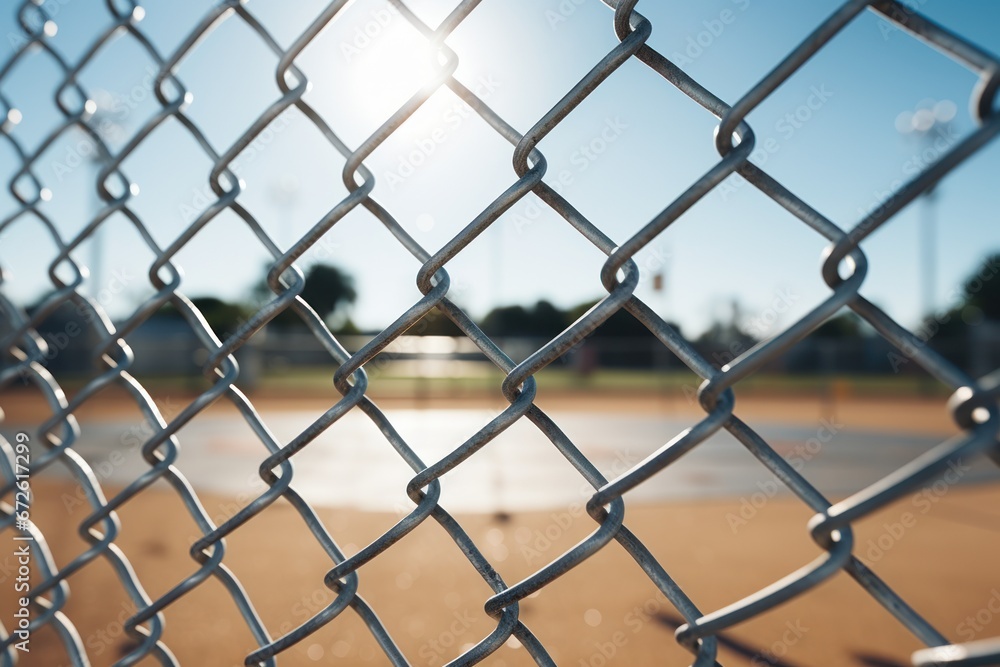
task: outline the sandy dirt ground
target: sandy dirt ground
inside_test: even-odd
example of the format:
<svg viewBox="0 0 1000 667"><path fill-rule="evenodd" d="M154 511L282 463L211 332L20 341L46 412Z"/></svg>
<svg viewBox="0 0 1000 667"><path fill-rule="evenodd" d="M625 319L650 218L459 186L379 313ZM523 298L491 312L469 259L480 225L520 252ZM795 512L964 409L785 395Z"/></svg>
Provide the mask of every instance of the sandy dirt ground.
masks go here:
<svg viewBox="0 0 1000 667"><path fill-rule="evenodd" d="M949 435L956 431L942 397L880 397L793 395L739 394L734 412L742 418L768 420L792 424L815 424L818 418L832 416L856 426L905 433ZM648 414L655 413L699 418L705 415L700 406L679 392L648 393L568 391L541 392L535 403L544 410ZM500 396L474 393L421 397L375 396L379 407L390 409L504 409L508 403ZM335 404L341 397L332 390L328 396L271 390L250 394L253 404L262 412L273 410L316 410L318 414ZM134 405L124 392L114 386L84 403L75 414L81 419L107 419L136 414ZM51 415L50 409L35 391L20 391L0 393L0 408L12 419L18 421L40 421ZM151 395L162 412L177 412L195 398L195 394L159 391ZM219 400L208 411L224 409L224 399Z"/></svg>
<svg viewBox="0 0 1000 667"><path fill-rule="evenodd" d="M994 487L954 488L923 514L914 501L904 501L857 526L856 553L948 637L963 639L1000 635L997 563L1000 552L1000 489ZM736 500L628 507L626 521L703 612L720 608L797 569L821 554L804 529L810 513L796 500L776 497L734 531L730 517L741 512ZM548 648L559 665L685 665L689 658L672 639L680 615L615 542L576 569L521 603L521 618ZM374 607L412 665L441 665L496 627L482 609L490 590L440 526L430 520L360 570L360 594ZM838 574L809 593L722 634L719 655L725 665L902 665L920 644L846 574ZM242 581L272 636L300 623L334 598L321 582L331 564L289 504L280 501L228 539L225 562ZM171 490L152 488L128 503L120 513L123 531L117 543L132 562L149 595L161 595L197 570L186 549L197 529ZM514 583L564 551L594 528L591 518L568 509L498 516L459 516L459 521L508 583ZM236 666L255 643L219 582L210 579L167 609L165 640L183 665ZM127 646L120 624L133 610L109 566L99 558L69 578L71 594L65 612L74 621L95 665L111 665ZM282 656L279 665L389 664L361 621L350 609ZM64 508L68 484L37 483L35 519L46 534L61 537L52 544L56 563L66 563L86 549L75 533L83 507ZM397 516L330 508L320 510L321 519L349 554L371 541L394 522ZM33 654L23 664L50 667L69 664L49 630L32 637ZM523 648L505 644L485 665L533 665ZM225 507L228 498L202 497L208 511ZM907 510L917 518L907 529L894 530ZM12 614L10 595L3 595L3 618Z"/></svg>
<svg viewBox="0 0 1000 667"><path fill-rule="evenodd" d="M855 552L944 635L957 641L1000 636L1000 574L1000 485L945 487L943 492L905 498L855 526ZM748 509L739 498L627 506L626 522L704 613L725 606L798 569L822 554L805 529L812 512L794 498L779 496ZM672 638L681 617L617 543L612 544L520 605L520 618L539 637L559 665L689 665L690 657ZM496 625L482 610L490 589L439 525L430 520L360 570L360 593L372 606L412 665L440 666L488 634ZM839 665L906 665L911 652L924 646L846 574L840 573L797 599L722 632L718 658L723 665L783 665L787 667ZM225 562L242 582L272 638L305 621L334 598L322 579L332 564L291 505L280 500L228 538ZM130 560L150 597L161 596L198 569L186 551L199 531L171 487L159 482L124 505L118 513L123 529L116 543ZM500 515L458 514L458 520L509 585L523 579L589 534L596 526L587 515L569 507ZM256 644L221 583L211 578L167 608L164 640L183 665L235 667ZM841 399L751 397L737 400L737 415L807 424L830 414L870 428L945 436L954 432L941 399ZM120 624L135 611L109 565L99 557L68 578L71 593L64 611L74 622L95 666L113 664L129 646ZM281 656L281 665L389 664L360 618L350 609ZM71 481L42 475L34 480L33 518L50 540L55 562L63 567L87 549L76 530L87 511ZM590 396L567 393L540 398L542 409L630 412L668 411L697 418L701 411L682 397ZM349 555L387 530L401 515L330 507L317 510L327 529ZM70 664L52 630L40 629L32 638L32 651L23 665L52 667ZM0 619L13 614L12 571L13 531L0 532L0 554ZM0 401L10 419L40 421L48 412L33 394L13 394ZM327 408L333 401L263 394L252 398L260 410ZM483 663L500 667L533 664L524 648L511 641ZM124 408L112 398L87 404L78 414L81 420L116 419ZM209 515L232 513L235 499L202 493L201 499ZM482 397L447 398L447 407L502 408L504 403ZM386 407L437 407L433 401L381 400ZM184 396L157 397L183 406Z"/></svg>

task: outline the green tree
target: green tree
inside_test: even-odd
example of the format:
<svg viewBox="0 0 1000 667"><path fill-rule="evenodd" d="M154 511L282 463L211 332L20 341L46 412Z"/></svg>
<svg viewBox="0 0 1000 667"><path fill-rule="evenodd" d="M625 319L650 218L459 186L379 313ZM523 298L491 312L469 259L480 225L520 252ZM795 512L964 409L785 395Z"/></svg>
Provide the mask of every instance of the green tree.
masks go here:
<svg viewBox="0 0 1000 667"><path fill-rule="evenodd" d="M305 282L300 296L314 309L321 319L328 322L334 316L343 316L346 324L346 310L356 301L357 293L353 277L337 267L327 264L314 264L305 272ZM305 325L290 307L277 316L272 322L277 328L291 328ZM270 300L275 295L267 284L265 275L253 289L253 293L258 301Z"/></svg>
<svg viewBox="0 0 1000 667"><path fill-rule="evenodd" d="M246 307L228 302L213 296L202 296L189 299L195 308L199 310L209 325L220 339L224 339L235 332L242 322L246 320L250 314ZM170 318L182 318L181 314L172 303L166 303L158 312L158 316Z"/></svg>
<svg viewBox="0 0 1000 667"><path fill-rule="evenodd" d="M437 309L434 309L429 312L407 331L407 335L436 336L463 336L464 334L447 316Z"/></svg>
<svg viewBox="0 0 1000 667"><path fill-rule="evenodd" d="M545 300L540 300L533 306L529 308L519 305L499 307L490 311L482 321L481 326L486 334L492 336L527 336L550 337L556 335L568 324L566 313Z"/></svg>
<svg viewBox="0 0 1000 667"><path fill-rule="evenodd" d="M1000 322L1000 263L1000 253L994 253L983 260L968 276L962 286L959 301L946 311L925 317L918 332L924 338L958 339L965 336L969 327L984 321Z"/></svg>
<svg viewBox="0 0 1000 667"><path fill-rule="evenodd" d="M812 333L812 337L824 339L851 339L858 338L861 334L860 318L854 312L849 312L834 317L826 321Z"/></svg>
<svg viewBox="0 0 1000 667"><path fill-rule="evenodd" d="M616 311L590 335L596 338L624 338L650 336L649 330L630 313L623 309ZM591 301L577 305L566 312L567 325L577 320L591 308L599 302ZM679 331L678 326L671 322L667 323Z"/></svg>
<svg viewBox="0 0 1000 667"><path fill-rule="evenodd" d="M301 296L306 302L310 304L320 317L325 320L342 308L348 307L355 302L357 295L353 278L335 266L324 264L315 264L309 268L306 274L305 283Z"/></svg>
<svg viewBox="0 0 1000 667"><path fill-rule="evenodd" d="M977 309L983 319L994 321L1000 321L1000 278L1000 253L993 253L985 259L969 276L963 284L963 306Z"/></svg>

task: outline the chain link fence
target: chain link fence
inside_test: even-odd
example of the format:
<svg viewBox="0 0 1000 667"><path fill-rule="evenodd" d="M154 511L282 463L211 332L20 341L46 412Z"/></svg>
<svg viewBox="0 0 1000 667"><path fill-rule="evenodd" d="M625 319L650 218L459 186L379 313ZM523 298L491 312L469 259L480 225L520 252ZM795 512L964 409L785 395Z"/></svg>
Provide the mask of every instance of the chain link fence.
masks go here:
<svg viewBox="0 0 1000 667"><path fill-rule="evenodd" d="M856 557L852 526L943 473L954 459L989 455L998 463L1000 371L975 379L944 359L861 294L868 263L858 244L1000 133L994 99L1000 80L1000 64L994 57L900 2L855 0L842 5L742 97L729 105L647 43L653 26L637 9L638 0L608 1L607 18L619 41L554 106L522 133L454 75L459 56L447 47L448 37L476 8L480 0L462 0L435 29L427 25L401 0L390 4L440 52L437 74L358 146L348 146L305 98L310 76L295 61L349 3L332 1L285 50L251 8L236 0L218 3L170 54L161 53L144 32L143 9L136 1L107 1L106 30L96 34L77 60L68 60L50 45L59 3L34 0L16 7L23 34L0 72L3 137L20 162L10 186L20 208L0 223L0 230L26 218L58 251L37 259L48 266L52 287L30 315L0 286L4 325L0 387L26 381L44 395L52 411L37 432L44 451L29 462L33 475L53 466L66 468L84 491L90 514L77 528L90 547L70 562L56 565L47 545L64 537L41 533L32 523L25 493L26 442L2 440L2 530L34 549L36 578L24 595L30 621L12 626L3 618L0 664L17 664L24 634L49 627L75 665L89 665L88 650L64 609L73 592L68 579L91 562L104 560L136 608L123 625L135 644L116 664L177 664L164 640L165 610L212 578L225 589L257 643L245 665L276 665L285 650L347 613L358 616L392 665L409 664L383 623L357 591L366 565L424 522L439 523L495 594L482 602L496 626L451 664L478 664L514 636L539 666L555 663L519 613L519 603L617 541L684 619L675 636L697 665L717 665L718 634L810 590L843 571L928 648L913 655L915 666L1000 664L1000 642L991 640L956 646ZM864 11L870 11L977 72L981 82L971 96L977 127L875 210L842 229L748 159L756 142L745 117ZM796 344L846 306L953 393L947 405L961 433L865 489L833 505L736 413L734 387ZM798 320L718 369L634 293L641 273L633 257L733 173L739 175L829 243L820 270L830 295ZM814 561L722 609L702 610L624 522L625 495L724 428L815 514L807 527L820 553ZM719 119L715 137L718 161L631 237L613 240L546 181L546 160L537 145L616 70L635 59ZM697 395L705 415L647 458L609 481L536 403L536 373L561 357L620 310L630 314L703 381ZM607 258L599 274L608 294L578 320L517 364L453 302L447 265L500 217L531 192ZM532 423L594 490L585 508L595 523L591 535L520 582L505 581L440 499L444 476L484 450L501 432L522 419ZM467 104L479 120L510 144L515 175L509 187L438 251L426 250L378 200L378 181L364 161L437 91L446 88ZM366 364L432 311L448 317L505 376L500 388L510 405L460 446L438 461L422 461L369 396ZM296 262L354 209L365 209L422 265L415 278L423 297L352 355L300 295L305 279ZM295 486L294 460L320 434L351 411L365 414L414 474L405 491L414 503L406 517L349 557ZM231 165L285 110L295 107L346 160L342 175L349 194L284 251L239 199L244 187ZM292 505L330 561L324 581L334 600L280 637L262 621L247 591L225 563L226 540L280 498ZM277 442L240 386L237 352L270 321L288 308L298 314L338 367L332 382L343 397L291 441ZM217 152L187 111L188 92L175 70L203 38L228 20L240 22L259 36L279 60L276 78L282 94L223 152ZM273 259L267 281L274 295L230 336L214 331L183 291L177 253L225 210L239 217ZM268 489L216 526L177 467L181 428L219 399L235 406L262 446L259 473ZM129 206L135 190L122 165L169 118L180 122L212 163L210 185L214 200L165 247L158 245L144 220ZM169 483L202 533L188 551L198 568L169 591L149 596L116 539L122 528L119 514L135 496L158 481ZM125 339L166 303L176 308L210 354L202 366L210 387L168 419L130 372L135 357ZM81 71L122 32L137 40L156 64L152 88L159 110L117 148L110 147L96 124L92 94L81 81ZM151 426L141 448L149 470L109 497L74 445L81 430L75 414L112 384L126 392ZM88 275L77 250L113 216L125 216L156 257L147 277L157 293L129 316L114 324L86 284ZM38 174L38 160L48 145L72 130L89 134L103 165L95 182L102 208L79 233L67 237L42 209L50 187ZM25 118L3 86L15 64L41 50L59 65L63 82L55 97L62 116L39 147L27 150L11 132ZM68 397L45 364L48 347L36 325L66 303L87 314L94 357L102 371Z"/></svg>

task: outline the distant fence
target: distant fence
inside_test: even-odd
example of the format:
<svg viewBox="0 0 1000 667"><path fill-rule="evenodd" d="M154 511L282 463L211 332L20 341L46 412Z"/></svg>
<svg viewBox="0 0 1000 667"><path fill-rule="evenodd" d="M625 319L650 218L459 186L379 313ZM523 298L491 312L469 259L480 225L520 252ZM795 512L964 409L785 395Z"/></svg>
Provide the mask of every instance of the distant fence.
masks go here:
<svg viewBox="0 0 1000 667"><path fill-rule="evenodd" d="M994 357L976 361L976 377L948 360L860 294L868 263L858 244L1000 133L994 97L1000 85L998 60L899 1L846 2L733 105L721 100L647 43L652 28L631 0L611 2L607 17L619 40L608 53L594 53L592 69L530 127L515 128L454 76L458 56L447 47L448 36L480 3L462 0L436 30L426 25L400 0L391 0L398 13L439 46L443 63L435 85L417 91L373 134L349 148L305 98L309 76L295 60L348 3L333 1L283 50L255 15L254 4L221 2L193 27L174 53L162 54L146 36L137 2L107 2L104 29L71 61L49 46L61 2L22 1L17 7L22 28L13 55L0 70L0 112L3 140L16 157L10 188L21 205L0 227L31 218L53 250L37 258L51 269L51 288L30 316L12 301L5 286L16 277L4 272L0 292L3 327L0 387L23 381L34 386L51 405L51 417L25 438L42 444L34 451L20 438L0 441L4 534L34 545L32 589L23 593L24 623L3 618L0 664L14 664L25 637L45 627L77 665L88 664L88 650L65 609L75 594L70 576L96 560L104 560L136 609L123 625L134 642L118 665L176 662L164 640L166 609L212 577L225 588L257 645L244 664L274 664L290 646L349 613L358 616L392 665L409 664L380 619L357 591L367 563L426 520L438 522L495 594L482 602L497 627L465 650L454 664L473 664L483 660L514 636L538 665L553 665L549 652L520 615L520 603L616 540L685 620L675 636L697 665L715 664L719 633L808 591L843 571L929 649L914 654L914 665L974 665L1000 662L1000 642L955 646L856 557L852 526L942 473L953 459L997 454L999 374ZM755 140L746 116L862 12L868 9L950 55L982 78L971 96L977 127L877 208L843 229L749 160ZM793 363L799 342L846 306L868 323L884 341L953 392L948 405L960 434L885 478L833 505L734 412L734 386L770 366ZM634 295L641 271L632 258L731 174L737 174L829 243L820 271L830 293L807 314L724 364L721 368ZM818 558L788 576L718 610L704 612L624 523L625 495L723 428L730 433L814 513L806 529L816 542ZM540 141L625 62L634 60L648 66L664 86L674 86L719 119L715 143L718 161L631 237L612 240L547 182ZM584 338L621 310L643 323L671 359L702 378L698 397L705 416L671 438L657 453L609 481L536 404L536 372L568 356ZM451 283L446 266L503 213L531 192L565 220L567 234L579 234L608 257L599 273L608 295L576 322L515 361L449 298ZM439 500L444 476L484 449L501 432L522 419L534 424L594 490L586 506L595 528L588 537L520 582L507 583ZM477 120L511 145L511 186L438 252L424 249L376 199L381 187L364 160L442 87L466 101ZM447 316L504 376L497 388L511 404L445 458L422 462L369 397L367 371L374 359L432 310ZM350 354L301 296L303 277L295 262L351 210L364 208L423 264L416 278L423 297L378 335ZM352 410L365 413L415 475L407 487L413 510L389 530L348 557L334 536L295 490L294 460L313 438ZM286 250L279 249L239 198L242 187L230 167L290 107L295 107L346 160L343 175L351 193ZM225 564L225 540L280 497L290 502L330 560L324 583L335 595L334 601L281 635L264 624L248 594ZM186 89L174 71L221 21L234 21L256 34L277 56L280 94L232 145L218 153L186 111ZM240 352L276 314L289 308L297 312L336 371L332 382L344 397L296 437L275 443L241 388ZM173 259L197 232L224 211L239 217L274 259L268 279L274 296L232 335L213 331L183 291L184 283ZM262 446L260 473L268 489L219 525L214 524L176 468L180 429L216 400L229 401L240 411ZM158 246L132 205L133 192L122 164L167 118L180 121L213 165L209 183L215 199L165 247ZM116 541L120 511L142 490L160 479L170 483L203 535L189 546L195 572L158 597L151 597ZM118 148L111 149L95 124L82 70L117 34L130 34L157 64L153 83L160 110ZM142 452L150 468L136 482L107 499L89 467L73 450L80 431L74 414L112 384L121 388L150 423ZM113 216L122 216L139 231L156 259L148 277L157 294L114 325L94 298L77 250ZM170 303L182 316L185 329L202 346L199 362L207 381L197 399L167 420L132 374L151 352L131 347L130 338L162 305ZM87 132L105 163L96 181L102 209L80 232L66 237L43 210L48 187L36 170L43 147L74 129ZM80 529L90 547L69 563L54 564L47 547L65 536L36 529L22 487L29 454L32 476L61 465L84 491L91 513ZM62 71L57 121L40 149L23 147L10 128L28 118L3 91L15 64L42 52ZM46 362L52 343L39 335L38 325L65 303L87 314L86 348L101 370L68 398Z"/></svg>

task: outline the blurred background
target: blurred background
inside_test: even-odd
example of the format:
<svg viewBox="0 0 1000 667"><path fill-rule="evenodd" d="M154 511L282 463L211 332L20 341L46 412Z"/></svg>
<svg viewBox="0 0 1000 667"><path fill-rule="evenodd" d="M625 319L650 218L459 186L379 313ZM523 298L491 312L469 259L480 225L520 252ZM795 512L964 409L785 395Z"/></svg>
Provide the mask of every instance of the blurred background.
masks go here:
<svg viewBox="0 0 1000 667"><path fill-rule="evenodd" d="M104 381L109 365L93 352L104 337L92 311L59 291L74 275L62 252L87 269L76 291L96 305L133 352L128 372L167 424L219 386L203 373L212 351L175 302L147 310L167 272L153 267L164 254L182 271L176 292L187 297L222 342L277 298L266 279L272 265L347 197L345 159L310 116L291 106L237 153L229 168L242 187L234 205L213 214L212 166L281 95L279 59L328 6L320 0L251 0L226 13L207 0L145 0L132 15L137 29L110 31L125 2L46 0L6 8L0 16L2 112L0 219L0 336L9 337L27 317L43 343L39 371L8 374L0 387L1 435L29 432L38 448L58 403L80 398L73 448L111 499L150 468L141 448L160 429L124 380ZM845 231L893 201L900 189L978 129L971 102L978 75L874 11L862 12L748 115L757 142L750 160ZM832 502L852 495L959 432L945 405L952 392L846 308L737 386L737 413ZM638 296L718 369L786 329L831 295L819 271L829 241L735 174L715 188L637 254ZM977 378L1000 367L1000 187L1000 145L992 141L860 243L870 265L860 292L956 367ZM805 527L812 513L730 435L722 431L629 495L629 525L705 612L723 607L795 570L818 554ZM719 119L632 57L537 144L547 161L545 181L616 243L624 243L720 160L712 139ZM241 343L235 385L258 410L266 437L231 395L197 411L176 434L182 448L176 464L217 526L267 490L257 471L268 443L291 443L342 398L331 381L340 363L290 308ZM1000 545L996 465L961 461L957 481L923 490L858 523L855 551L953 642L1000 636L991 611ZM704 417L696 396L702 380L631 315L621 310L536 376L540 405L610 480L625 472ZM537 196L529 192L448 263L449 296L515 363L525 360L608 295L599 278L606 256ZM524 134L617 44L611 9L597 0L483 0L445 39L459 59L454 77ZM441 496L509 585L529 575L594 531L582 506L593 491L537 428L520 420L445 479ZM430 255L442 248L516 180L510 144L444 85L363 161L376 181L373 196ZM394 1L355 0L294 58L311 84L303 99L352 152L440 71L439 53ZM433 309L365 366L371 397L426 465L447 456L509 406L499 389L505 376L443 313ZM672 633L684 620L623 550L609 548L522 604L522 617L562 665L688 664ZM481 606L492 593L444 532L429 523L361 569L362 590L413 664L441 665L466 651L496 627ZM640 2L654 30L646 43L730 105L737 101L842 4L837 1ZM306 279L301 295L349 353L360 350L422 297L415 278L423 263L371 212L358 205L315 240L295 263ZM721 664L903 666L922 644L842 573L816 591L720 634ZM404 491L413 475L371 420L353 409L297 454L294 484L348 555L359 552L414 508ZM226 562L245 584L273 638L307 620L335 598L321 580L331 560L283 500L231 536ZM122 504L120 545L154 600L191 575L190 546L204 532L167 482L160 479ZM238 665L257 644L216 579L168 607L165 640L183 664ZM139 609L99 559L72 575L66 609L93 664L114 664L137 646L123 626ZM58 461L36 472L35 518L61 568L87 549L75 532L93 508L78 479ZM283 655L288 664L384 664L385 657L359 617L346 613ZM951 3L923 0L903 4L991 54L1000 53L1000 5L985 0ZM157 99L158 61L188 46L173 71L189 94L181 119ZM63 640L47 625L24 665L73 665ZM128 180L128 211L107 212L99 175L118 167ZM457 7L453 0L410 0L404 6L433 30ZM532 664L522 645L512 638L486 664ZM83 108L71 81L87 93L89 116L75 123L67 109ZM22 362L13 342L0 352L6 370ZM15 603L5 582L0 607L5 619ZM25 29L46 37L25 52ZM216 15L203 40L186 43ZM63 393L46 394L42 374ZM272 46L246 15L266 27Z"/></svg>
<svg viewBox="0 0 1000 667"><path fill-rule="evenodd" d="M752 160L838 225L847 228L891 199L899 187L973 130L968 101L976 75L872 13L863 13L748 117L758 136ZM732 176L635 257L642 274L636 293L720 365L802 316L828 293L816 269L826 242L737 176ZM862 244L871 264L863 294L964 367L982 373L996 362L996 283L976 277L993 275L1000 236L994 223L996 149L988 146ZM637 61L627 62L541 143L553 184L615 241L627 238L718 159L710 140L716 120ZM597 270L604 256L530 193L448 265L453 284L449 296L519 359L603 296ZM451 92L442 88L365 161L380 184L377 198L425 248L438 249L512 181L508 145ZM461 57L456 77L523 132L616 42L607 25L607 8L595 1L509 8L482 3L447 40ZM356 146L432 75L428 42L390 3L352 3L296 60L313 82L305 98L350 146ZM655 27L649 42L710 89L732 102L836 6L835 2L750 7L750 3L718 2L702 7L659 5L643 8ZM418 264L365 209L355 208L297 262L310 276L310 300L351 348L382 329L419 298L414 279ZM291 107L237 157L232 170L246 183L239 200L280 248L285 250L347 194L339 175L345 161L298 110ZM9 132L28 153L41 148L33 166L48 194L38 207L68 239L94 218L100 203L93 182L103 163L93 139L77 125L48 136L61 116L52 96L64 75L51 56L42 52L16 61L4 79L4 93L24 118ZM239 18L223 21L176 69L193 99L186 112L221 154L279 93L273 78L278 59ZM263 279L271 256L233 211L225 209L174 255L184 272L182 286L222 337L272 296ZM137 192L129 203L160 247L166 247L216 199L207 183L211 163L182 124L168 117L121 164ZM161 108L152 91L157 68L137 40L126 33L100 49L77 75L97 106L91 124L114 154ZM124 321L155 291L147 277L154 254L125 217L115 213L74 249L73 257L91 268L83 287L116 321ZM812 377L840 370L856 376L911 376L919 370L905 361L896 363L865 327L845 316L824 327L774 371ZM657 357L658 346L639 324L622 314L564 361L586 374L596 368L671 371L677 360ZM36 261L52 242L30 215L4 225L0 250L7 295L29 311L51 288L46 262ZM255 357L240 379L249 386L278 372L316 371L325 354L289 313L249 341L242 353ZM199 367L194 338L167 307L146 321L128 341L138 351L153 345L160 355L137 354L137 376L185 375ZM108 18L84 1L43 3L58 28L49 43L70 61L80 57ZM212 4L144 3L143 32L162 53L171 53ZM993 48L992 4L929 5L919 10L986 49ZM301 2L292 8L261 1L252 10L285 45L319 12L323 3ZM403 375L456 376L490 372L487 364L395 364ZM396 345L400 361L418 349L435 353L435 360L475 361L455 340ZM501 35L484 39L480 25L496 25L548 46L545 67ZM75 337L49 359L53 370L81 373L88 365ZM60 308L38 330L50 339L68 326L74 314ZM432 26L454 7L425 0L412 6ZM411 334L449 337L457 332L442 319L430 318ZM19 32L9 11L4 31L15 48ZM16 212L18 201L4 191L0 211ZM4 143L12 178L20 162Z"/></svg>

